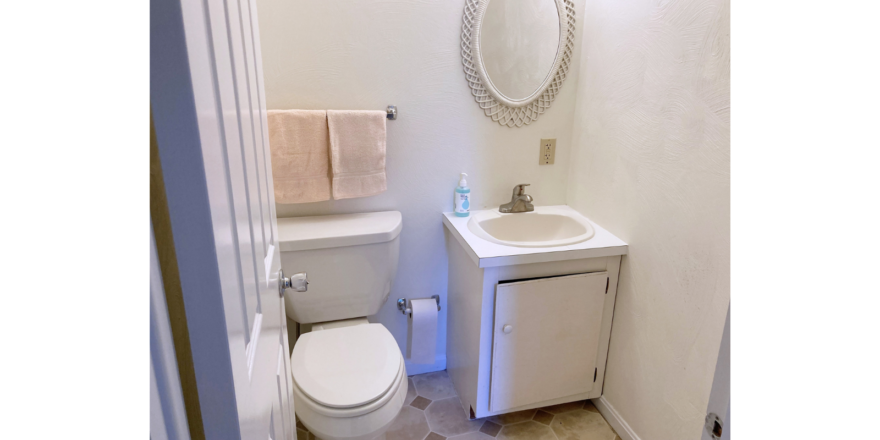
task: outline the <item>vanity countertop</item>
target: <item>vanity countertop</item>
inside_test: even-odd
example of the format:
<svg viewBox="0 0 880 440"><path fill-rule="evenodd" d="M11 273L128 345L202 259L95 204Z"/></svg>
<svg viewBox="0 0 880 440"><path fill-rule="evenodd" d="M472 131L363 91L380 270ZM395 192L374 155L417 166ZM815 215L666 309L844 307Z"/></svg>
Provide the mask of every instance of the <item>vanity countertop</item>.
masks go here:
<svg viewBox="0 0 880 440"><path fill-rule="evenodd" d="M481 268L591 258L625 255L628 249L627 244L589 219L585 219L593 226L595 233L593 237L585 241L571 245L550 247L516 247L497 244L483 239L474 234L468 227L468 222L472 217L457 217L451 212L444 212L443 217L443 222L446 227L464 249L474 263ZM573 209L563 204L552 208L571 211L573 215L580 215Z"/></svg>

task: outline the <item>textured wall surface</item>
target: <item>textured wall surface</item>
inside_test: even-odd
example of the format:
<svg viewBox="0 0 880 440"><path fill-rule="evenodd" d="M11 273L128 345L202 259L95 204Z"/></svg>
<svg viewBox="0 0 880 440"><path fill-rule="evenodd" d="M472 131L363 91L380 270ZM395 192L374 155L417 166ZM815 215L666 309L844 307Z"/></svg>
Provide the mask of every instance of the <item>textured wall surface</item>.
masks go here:
<svg viewBox="0 0 880 440"><path fill-rule="evenodd" d="M623 261L603 395L642 440L676 440L700 438L730 295L729 222L730 69L729 2L725 0L614 1L588 0L581 24L584 29L568 187L568 203L630 244L628 255Z"/></svg>
<svg viewBox="0 0 880 440"><path fill-rule="evenodd" d="M278 217L389 210L399 210L404 215L399 270L390 299L372 320L383 323L405 349L406 319L397 311L393 300L399 297L420 298L439 293L444 303L447 283L447 259L440 213L452 210L452 195L460 172L468 172L474 210L509 202L512 187L519 183L532 183L529 192L540 205L564 204L578 69L572 68L562 91L550 109L535 122L523 128L502 127L484 115L473 98L463 73L459 46L464 0L435 1L421 0L355 0L351 1L257 0L268 109L383 109L390 104L398 105L399 120L388 122L386 163L388 191L374 197L296 205L277 205ZM557 138L556 165L538 166L540 138ZM445 306L440 318L438 354L445 356ZM417 371L445 369L445 358L438 358L438 363ZM575 1L579 20L583 11L584 0ZM407 364L410 374L418 367Z"/></svg>

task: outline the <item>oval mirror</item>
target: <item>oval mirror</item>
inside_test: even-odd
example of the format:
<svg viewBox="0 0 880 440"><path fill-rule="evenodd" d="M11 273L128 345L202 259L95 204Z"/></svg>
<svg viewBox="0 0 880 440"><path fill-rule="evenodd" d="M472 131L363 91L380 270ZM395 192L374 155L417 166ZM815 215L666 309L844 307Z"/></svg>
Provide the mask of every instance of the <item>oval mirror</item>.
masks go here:
<svg viewBox="0 0 880 440"><path fill-rule="evenodd" d="M491 0L486 9L480 30L480 46L481 62L485 69L487 79L501 95L512 101L523 101L537 92L547 79L556 60L559 45L560 25L559 14L555 0Z"/></svg>
<svg viewBox="0 0 880 440"><path fill-rule="evenodd" d="M462 30L461 52L465 73L475 99L488 116L501 124L513 127L530 123L549 107L562 86L569 66L573 47L574 17L574 6L571 0L466 0Z"/></svg>

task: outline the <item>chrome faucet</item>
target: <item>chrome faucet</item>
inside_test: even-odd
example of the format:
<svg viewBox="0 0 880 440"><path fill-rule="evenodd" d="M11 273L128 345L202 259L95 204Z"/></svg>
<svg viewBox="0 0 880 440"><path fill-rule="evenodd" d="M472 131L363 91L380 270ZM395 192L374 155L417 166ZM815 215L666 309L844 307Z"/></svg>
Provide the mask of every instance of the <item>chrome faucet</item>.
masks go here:
<svg viewBox="0 0 880 440"><path fill-rule="evenodd" d="M502 213L513 213L530 212L534 211L534 206L531 202L534 200L531 196L524 193L524 188L531 184L518 184L513 189L512 198L510 202L499 207L499 211Z"/></svg>

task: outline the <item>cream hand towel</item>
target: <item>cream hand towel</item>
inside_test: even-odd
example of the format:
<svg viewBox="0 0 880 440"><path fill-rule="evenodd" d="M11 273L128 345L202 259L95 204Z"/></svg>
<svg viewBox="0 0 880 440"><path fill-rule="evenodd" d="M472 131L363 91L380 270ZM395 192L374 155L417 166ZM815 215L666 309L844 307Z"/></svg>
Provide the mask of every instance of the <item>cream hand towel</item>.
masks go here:
<svg viewBox="0 0 880 440"><path fill-rule="evenodd" d="M326 110L269 110L267 115L269 132L272 168L276 203L302 203L330 200L329 145Z"/></svg>
<svg viewBox="0 0 880 440"><path fill-rule="evenodd" d="M376 195L386 190L385 158L386 154L386 111L347 111L327 110L330 139L330 145L333 179L332 187L334 199L343 199Z"/></svg>

